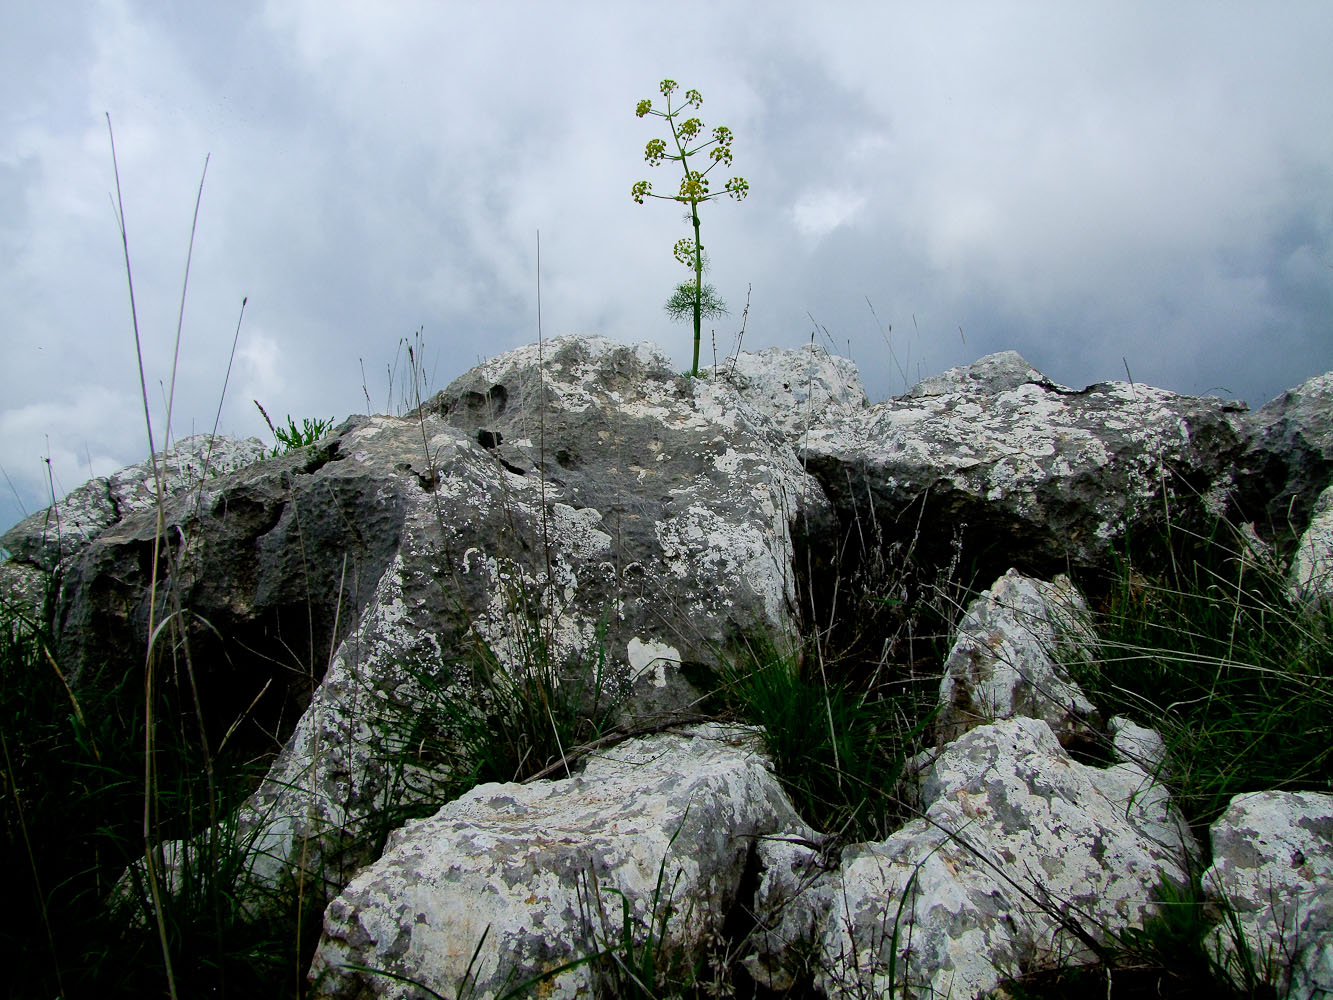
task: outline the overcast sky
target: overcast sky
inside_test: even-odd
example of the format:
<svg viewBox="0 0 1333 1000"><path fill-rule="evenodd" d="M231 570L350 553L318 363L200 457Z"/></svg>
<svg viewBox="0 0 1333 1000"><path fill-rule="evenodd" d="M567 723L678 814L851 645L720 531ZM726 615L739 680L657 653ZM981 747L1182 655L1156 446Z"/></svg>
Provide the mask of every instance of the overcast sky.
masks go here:
<svg viewBox="0 0 1333 1000"><path fill-rule="evenodd" d="M874 402L940 370L1007 348L1068 386L1126 377L1185 393L1235 395L1257 405L1333 363L1333 3L816 3L300 2L4 2L0 4L0 494L0 528L47 504L69 488L147 456L143 409L120 242L105 112L114 126L154 432L161 445L191 213L208 155L175 384L173 436L211 429L221 401L221 430L271 439L252 400L283 419L400 408L405 369L399 345L421 331L429 387L439 389L479 360L537 339L537 233L540 229L542 332L654 341L688 368L691 336L661 306L686 273L671 250L688 229L671 203L633 204L629 188L642 178L669 192L679 178L642 162L645 142L666 133L660 119L636 119L633 108L667 76L703 93L702 120L734 131L734 171L749 179L750 198L700 209L712 280L733 314L714 325L720 355L732 350L749 289L745 349L818 343L855 359ZM243 299L248 297L228 389L222 390Z"/></svg>

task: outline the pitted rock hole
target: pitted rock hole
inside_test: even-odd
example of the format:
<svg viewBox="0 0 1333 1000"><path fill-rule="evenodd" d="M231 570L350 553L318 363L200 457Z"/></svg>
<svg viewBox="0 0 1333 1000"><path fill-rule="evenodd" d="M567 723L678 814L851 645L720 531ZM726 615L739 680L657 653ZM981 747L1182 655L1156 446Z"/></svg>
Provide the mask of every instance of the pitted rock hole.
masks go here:
<svg viewBox="0 0 1333 1000"><path fill-rule="evenodd" d="M496 384L484 393L473 391L468 391L461 396L460 401L470 413L484 413L493 417L497 417L503 413L506 407L508 399L508 393L506 387L501 384Z"/></svg>

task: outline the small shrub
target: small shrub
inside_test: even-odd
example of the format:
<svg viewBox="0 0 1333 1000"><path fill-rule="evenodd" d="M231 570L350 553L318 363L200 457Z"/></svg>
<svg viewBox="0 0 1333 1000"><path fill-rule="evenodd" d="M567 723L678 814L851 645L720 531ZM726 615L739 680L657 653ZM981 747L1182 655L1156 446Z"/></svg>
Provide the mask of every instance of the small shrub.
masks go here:
<svg viewBox="0 0 1333 1000"><path fill-rule="evenodd" d="M262 405L255 399L255 404L277 441L269 456L276 457L316 443L334 428L334 419L303 418L301 425L297 425L290 413L287 418L287 427L275 426Z"/></svg>

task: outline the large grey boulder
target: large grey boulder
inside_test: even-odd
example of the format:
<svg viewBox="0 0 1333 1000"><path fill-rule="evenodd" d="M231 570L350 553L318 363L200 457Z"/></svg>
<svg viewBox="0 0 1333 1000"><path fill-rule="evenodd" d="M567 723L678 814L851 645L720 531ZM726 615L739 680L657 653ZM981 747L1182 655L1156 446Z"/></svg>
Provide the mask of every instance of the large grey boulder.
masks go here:
<svg viewBox="0 0 1333 1000"><path fill-rule="evenodd" d="M1066 664L1074 659L1089 660L1096 641L1085 599L1063 574L1049 582L1033 579L1011 570L968 606L944 667L936 725L937 743L948 743L977 725L1020 716L1045 720L1065 747L1084 746L1098 739L1101 722L1093 705L1069 676Z"/></svg>
<svg viewBox="0 0 1333 1000"><path fill-rule="evenodd" d="M487 693L477 682L477 655L491 658L514 679L550 664L577 664L585 673L572 681L598 685L623 701L626 723L692 711L699 694L686 669L705 669L757 637L786 642L796 634L795 553L799 534L831 516L818 484L804 474L779 430L726 383L681 378L657 349L592 338L565 338L495 358L454 383L410 418L374 417L350 421L325 447L332 459L290 485L307 526L313 509L352 532L366 529L362 511L386 523L374 560L355 559L325 583L347 580L341 631L325 640L334 652L312 674L319 684L263 783L240 810L239 829L255 843L253 875L270 885L298 861L321 868L335 890L364 862L402 764L385 754L385 724L414 711L425 687L436 687L451 701L485 710ZM300 536L290 531L283 540L264 533L251 544L274 555L252 569L251 582L263 594L271 567L301 566ZM209 496L206 512L238 504L235 485ZM426 767L409 775L417 793L445 775ZM323 556L326 569L351 545L334 538ZM217 531L214 522L185 522L185 535ZM343 482L355 483L360 496L348 497Z"/></svg>
<svg viewBox="0 0 1333 1000"><path fill-rule="evenodd" d="M757 970L776 970L771 985L781 988L790 977L790 958L812 943L802 935L813 933L818 952L812 971L818 986L830 997L897 996L977 996L1004 981L1038 969L1091 962L1115 931L1138 926L1154 911L1153 892L1162 876L1183 887L1199 851L1165 789L1135 762L1124 760L1106 769L1078 764L1067 755L1044 720L1016 718L976 728L947 746L922 773L922 815L886 840L845 849L838 869L822 873L815 849L790 844L771 851L759 894L769 908L759 915L768 933L750 964Z"/></svg>
<svg viewBox="0 0 1333 1000"><path fill-rule="evenodd" d="M753 404L724 380L680 377L662 352L647 344L628 346L595 337L567 337L513 351L478 366L424 404L421 410L459 428L525 484L540 484L546 497L580 511L607 538L602 565L611 572L600 591L581 593L580 602L615 608L618 619L637 614L652 622L653 637L679 647L677 659L709 661L717 649L754 630L792 635L796 597L792 553L796 535L822 528L832 517L822 490L800 467L771 415Z"/></svg>
<svg viewBox="0 0 1333 1000"><path fill-rule="evenodd" d="M1275 986L1278 995L1300 1000L1327 1000L1333 996L1333 794L1267 791L1237 795L1211 829L1213 864L1202 876L1202 886L1220 921L1208 942L1221 963L1238 979L1244 961Z"/></svg>
<svg viewBox="0 0 1333 1000"><path fill-rule="evenodd" d="M1280 394L1247 419L1245 452L1238 459L1237 484L1244 521L1259 520L1262 534L1284 544L1294 540L1308 525L1316 499L1333 479L1333 371L1310 379Z"/></svg>
<svg viewBox="0 0 1333 1000"><path fill-rule="evenodd" d="M1012 566L1042 576L1067 566L1102 564L1130 525L1147 523L1168 509L1182 521L1201 511L1205 500L1220 506L1231 483L1232 468L1244 445L1243 405L1189 397L1138 384L1111 381L1076 390L1053 383L1013 352L1004 352L925 380L906 393L840 423L811 430L801 451L803 462L821 480L844 520L859 519L863 536L876 524L886 539L917 538L919 553L943 564L957 542L988 578Z"/></svg>
<svg viewBox="0 0 1333 1000"><path fill-rule="evenodd" d="M753 732L711 725L628 741L594 758L573 778L528 784L483 784L426 819L411 822L393 835L383 856L354 879L326 910L323 936L311 970L317 996L329 998L417 997L427 990L452 997L457 989L481 1000L577 961L620 946L626 931L639 949L657 938L663 954L686 969L707 959L710 942L721 940L728 916L739 903L747 861L757 840L800 822L761 753ZM563 998L592 995L599 966L588 962L554 973L535 990L540 997ZM382 970L390 975L360 972L350 965Z"/></svg>
<svg viewBox="0 0 1333 1000"><path fill-rule="evenodd" d="M222 436L199 434L182 439L156 456L104 477L94 477L45 510L30 515L0 536L0 549L10 557L0 565L0 599L15 593L23 595L22 605L31 611L40 608L45 598L45 585L52 575L61 573L91 541L124 519L156 508L159 495L169 504L194 494L195 498L207 480L243 468L267 456L268 451L258 439L239 440Z"/></svg>

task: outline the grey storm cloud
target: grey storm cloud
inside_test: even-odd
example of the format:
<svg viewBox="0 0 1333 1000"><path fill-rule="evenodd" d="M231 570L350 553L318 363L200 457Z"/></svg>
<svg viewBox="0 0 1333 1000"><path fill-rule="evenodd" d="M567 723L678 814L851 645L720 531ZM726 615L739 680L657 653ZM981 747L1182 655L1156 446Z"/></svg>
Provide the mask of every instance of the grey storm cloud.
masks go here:
<svg viewBox="0 0 1333 1000"><path fill-rule="evenodd" d="M670 205L629 200L634 180L673 181L641 158L661 122L634 118L634 105L668 75L704 93L703 120L735 131L735 169L752 184L746 202L708 204L701 214L713 281L733 312L714 327L718 352L733 350L748 294L744 347L818 343L856 359L872 399L994 350L1015 349L1053 378L1074 386L1125 376L1181 392L1233 395L1257 404L1333 364L1333 8L1324 2L1245 5L1222 3L680 3L362 3L313 0L176 5L92 0L84 3L8 5L0 16L0 82L7 96L0 142L0 290L5 335L0 340L0 525L146 453L143 407L112 190L106 112L115 128L154 437L161 442L171 397L173 436L209 429L268 437L254 399L280 419L394 408L404 389L403 339L421 335L427 379L437 389L484 357L536 340L540 230L542 331L654 340L686 366L690 339L661 309L682 272L670 249L685 227ZM205 156L208 160L178 355L175 340L187 242Z"/></svg>

